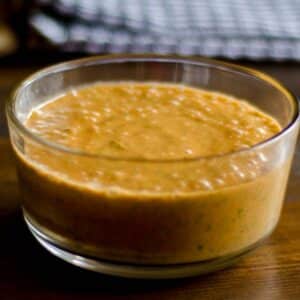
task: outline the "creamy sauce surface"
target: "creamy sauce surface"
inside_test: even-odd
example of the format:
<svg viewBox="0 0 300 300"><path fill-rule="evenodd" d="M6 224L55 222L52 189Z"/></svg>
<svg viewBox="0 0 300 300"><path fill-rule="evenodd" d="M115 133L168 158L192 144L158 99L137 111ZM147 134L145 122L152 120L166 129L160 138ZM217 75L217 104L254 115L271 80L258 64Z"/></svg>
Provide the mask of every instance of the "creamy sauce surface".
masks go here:
<svg viewBox="0 0 300 300"><path fill-rule="evenodd" d="M117 83L100 83L70 91L34 109L28 117L25 125L44 139L74 149L100 155L96 157L75 155L26 141L23 153L16 148L20 182L22 186L26 218L54 242L77 253L118 261L148 264L160 264L194 262L240 253L268 235L274 227L279 217L290 162L279 161L277 150L265 151L271 148L208 159L190 160L181 160L194 157L220 155L252 146L278 133L282 129L276 120L248 103L230 96L180 85L149 83L121 82ZM130 157L160 160L171 159L179 160L170 162L149 162L104 159L101 155L122 158Z"/></svg>
<svg viewBox="0 0 300 300"><path fill-rule="evenodd" d="M249 147L271 137L280 131L280 125L272 118L248 103L220 93L206 91L181 85L149 83L119 82L121 83L102 83L71 91L33 110L25 124L37 134L47 140L90 153L121 157L134 157L152 159L177 159L222 154Z"/></svg>

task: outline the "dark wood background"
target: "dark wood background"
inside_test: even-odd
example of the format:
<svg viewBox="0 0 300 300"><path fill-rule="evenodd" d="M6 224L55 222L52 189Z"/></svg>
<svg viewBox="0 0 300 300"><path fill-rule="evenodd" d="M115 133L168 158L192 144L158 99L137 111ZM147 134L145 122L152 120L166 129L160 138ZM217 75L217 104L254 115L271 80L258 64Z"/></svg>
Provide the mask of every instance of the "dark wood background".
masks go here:
<svg viewBox="0 0 300 300"><path fill-rule="evenodd" d="M300 144L296 154L290 179L283 212L279 225L273 234L265 244L243 259L235 266L213 274L180 280L153 281L120 279L85 271L67 264L52 256L39 246L29 233L23 222L19 209L19 198L13 158L7 137L7 131L4 114L4 103L13 87L26 76L34 71L51 63L73 58L74 56L32 53L28 54L16 55L0 58L0 231L1 235L0 254L0 299L46 299L127 299L183 299L187 300L206 299L290 299L295 300L300 299ZM264 71L282 81L291 91L300 96L300 64L293 62L262 62L252 63L245 61L237 62Z"/></svg>

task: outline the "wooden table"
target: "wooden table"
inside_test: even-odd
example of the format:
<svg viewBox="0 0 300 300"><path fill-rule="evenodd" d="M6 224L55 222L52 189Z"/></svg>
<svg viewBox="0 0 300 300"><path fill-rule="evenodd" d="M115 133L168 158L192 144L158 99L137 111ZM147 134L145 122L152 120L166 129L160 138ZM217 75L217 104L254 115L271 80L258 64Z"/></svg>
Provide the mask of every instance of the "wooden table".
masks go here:
<svg viewBox="0 0 300 300"><path fill-rule="evenodd" d="M19 209L19 199L13 158L6 134L7 134L3 115L3 101L14 84L20 80L26 75L45 63L41 62L33 64L19 66L15 61L10 64L0 61L0 132L1 136L0 141L0 229L1 235L0 260L0 299L41 299L45 300L52 299L121 299L182 299L186 300L201 299L273 299L300 299L300 145L295 159L286 197L287 199L279 225L274 233L265 244L240 261L237 265L225 270L213 274L181 280L153 281L120 279L97 274L79 269L67 264L52 256L39 246L30 234L24 224ZM297 94L300 95L300 64L258 63L253 66L267 72L280 79Z"/></svg>

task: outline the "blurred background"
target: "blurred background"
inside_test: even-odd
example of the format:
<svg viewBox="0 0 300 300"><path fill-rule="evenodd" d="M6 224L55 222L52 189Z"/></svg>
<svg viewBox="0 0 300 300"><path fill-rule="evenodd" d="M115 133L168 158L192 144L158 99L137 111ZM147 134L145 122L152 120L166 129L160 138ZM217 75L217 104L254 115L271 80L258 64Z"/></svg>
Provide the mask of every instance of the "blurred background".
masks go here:
<svg viewBox="0 0 300 300"><path fill-rule="evenodd" d="M296 0L156 0L0 0L0 7L1 26L0 31L0 53L4 55L9 53L29 51L37 53L70 54L129 53L139 53L150 52L167 54L172 53L188 55L199 55L231 59L266 60L278 61L289 60L300 61L300 1Z"/></svg>
<svg viewBox="0 0 300 300"><path fill-rule="evenodd" d="M300 0L126 0L0 0L0 106L14 85L30 73L49 64L83 56L113 53L145 53L178 54L218 58L235 62L262 70L274 76L285 83L296 94L300 96ZM3 125L3 118L0 113L0 132Z"/></svg>
<svg viewBox="0 0 300 300"><path fill-rule="evenodd" d="M266 72L280 80L296 94L300 96L300 0L129 0L0 0L0 133L6 133L3 104L14 86L26 76L36 70L50 64L89 55L116 53L145 53L178 54L219 58L259 69Z"/></svg>

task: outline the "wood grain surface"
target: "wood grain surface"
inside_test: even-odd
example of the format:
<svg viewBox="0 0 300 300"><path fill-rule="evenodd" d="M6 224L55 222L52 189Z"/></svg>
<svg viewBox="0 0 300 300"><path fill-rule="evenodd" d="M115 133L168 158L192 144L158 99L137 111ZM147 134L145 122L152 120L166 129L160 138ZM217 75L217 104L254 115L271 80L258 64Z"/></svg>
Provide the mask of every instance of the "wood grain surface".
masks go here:
<svg viewBox="0 0 300 300"><path fill-rule="evenodd" d="M14 85L26 75L42 65L12 66L1 66L0 60L0 134L4 137L0 138L0 230L1 236L0 259L0 299L6 300L33 299L75 299L105 299L109 300L118 299L161 299L179 300L214 299L290 299L295 300L300 299L300 169L300 151L294 162L285 203L280 223L270 238L260 247L231 268L212 274L181 280L150 281L142 280L126 280L101 275L79 269L61 261L46 252L31 236L23 222L19 207L19 196L12 152L6 135L5 122L3 115L3 102ZM261 64L253 65L270 73L281 79L296 93L300 94L300 66L289 64Z"/></svg>

